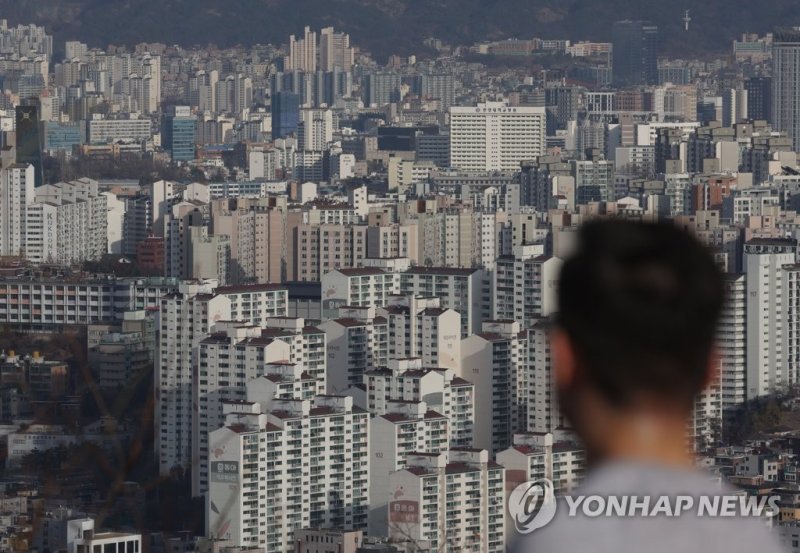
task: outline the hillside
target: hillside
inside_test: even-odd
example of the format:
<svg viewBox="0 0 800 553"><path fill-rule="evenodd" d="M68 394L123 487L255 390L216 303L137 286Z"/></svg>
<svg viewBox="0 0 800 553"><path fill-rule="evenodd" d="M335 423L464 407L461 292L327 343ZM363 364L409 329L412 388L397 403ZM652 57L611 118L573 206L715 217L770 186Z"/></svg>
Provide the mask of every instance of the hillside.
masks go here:
<svg viewBox="0 0 800 553"><path fill-rule="evenodd" d="M300 32L304 23L316 27L333 25L351 33L353 42L384 57L392 53L411 53L424 37L435 36L451 43L465 44L484 39L539 36L547 38L608 40L612 21L624 18L652 20L663 29L664 50L675 55L695 55L699 50L728 51L731 41L743 32L765 32L777 25L800 24L800 4L794 0L772 0L766 10L764 4L737 0L673 3L660 0L489 0L0 0L0 17L7 18L12 24L32 22L45 25L56 37L57 48L61 48L64 40L79 39L96 46L154 41L187 45L215 43L221 46L255 43L284 43L289 32ZM685 7L692 7L690 32L683 31L681 20Z"/></svg>

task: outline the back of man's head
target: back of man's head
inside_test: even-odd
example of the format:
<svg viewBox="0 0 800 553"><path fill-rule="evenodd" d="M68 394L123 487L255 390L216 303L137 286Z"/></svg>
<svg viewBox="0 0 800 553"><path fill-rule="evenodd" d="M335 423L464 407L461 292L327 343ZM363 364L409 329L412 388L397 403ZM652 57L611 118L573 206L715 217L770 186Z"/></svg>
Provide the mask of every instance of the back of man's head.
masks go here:
<svg viewBox="0 0 800 553"><path fill-rule="evenodd" d="M584 385L591 387L612 406L623 408L642 397L662 399L671 404L687 407L706 384L724 292L720 273L708 251L692 236L670 224L650 224L616 220L587 222L580 228L577 250L564 264L559 287L559 325L568 337L576 356Z"/></svg>

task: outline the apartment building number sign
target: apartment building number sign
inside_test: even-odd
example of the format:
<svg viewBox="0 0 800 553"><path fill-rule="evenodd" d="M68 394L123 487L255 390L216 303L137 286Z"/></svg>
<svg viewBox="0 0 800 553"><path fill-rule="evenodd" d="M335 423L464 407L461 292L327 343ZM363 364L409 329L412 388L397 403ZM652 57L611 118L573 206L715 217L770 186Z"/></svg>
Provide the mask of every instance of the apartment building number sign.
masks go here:
<svg viewBox="0 0 800 553"><path fill-rule="evenodd" d="M236 461L212 461L210 469L210 480L214 482L227 483L239 483L239 463Z"/></svg>

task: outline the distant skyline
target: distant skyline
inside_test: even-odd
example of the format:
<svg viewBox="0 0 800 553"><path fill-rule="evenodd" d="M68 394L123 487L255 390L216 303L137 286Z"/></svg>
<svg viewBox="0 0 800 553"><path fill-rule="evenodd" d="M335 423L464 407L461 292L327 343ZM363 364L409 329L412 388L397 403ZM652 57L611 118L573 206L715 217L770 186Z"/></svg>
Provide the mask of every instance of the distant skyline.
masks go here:
<svg viewBox="0 0 800 553"><path fill-rule="evenodd" d="M743 32L767 32L778 26L800 21L800 5L789 0L774 0L766 10L764 4L721 0L695 5L647 0L634 4L617 0L596 1L572 0L563 2L519 0L445 0L435 6L412 0L398 0L380 3L363 0L347 0L333 4L323 0L274 0L268 3L254 0L196 0L189 5L173 0L143 0L123 2L101 2L94 0L41 0L35 3L21 3L17 0L0 0L0 13L12 23L41 23L56 37L56 52L62 52L64 40L75 39L84 41L95 47L104 47L109 43L130 45L139 42L161 42L187 46L214 43L219 45L285 43L291 33L300 34L304 25L320 28L332 25L352 35L353 43L372 52L381 60L394 53L407 54L421 50L423 38L434 36L452 44L466 45L476 41L515 37L527 38L534 36L575 40L611 40L611 23L624 18L650 20L663 30L663 55L691 56L722 52L729 49L731 41ZM692 24L687 32L682 18L687 8L691 9Z"/></svg>

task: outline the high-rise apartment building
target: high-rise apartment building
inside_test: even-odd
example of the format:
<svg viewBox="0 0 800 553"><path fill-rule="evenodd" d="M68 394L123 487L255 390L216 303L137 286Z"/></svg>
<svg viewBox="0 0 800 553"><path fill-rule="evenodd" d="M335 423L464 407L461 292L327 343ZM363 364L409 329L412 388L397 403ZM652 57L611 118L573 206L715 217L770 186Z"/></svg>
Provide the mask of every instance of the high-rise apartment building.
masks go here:
<svg viewBox="0 0 800 553"><path fill-rule="evenodd" d="M527 415L527 431L541 433L553 433L562 431L567 426L565 418L559 409L557 392L554 385L554 377L551 360L550 337L551 324L549 319L544 318L531 324L530 329L527 334L528 342L528 354L529 366L524 369L527 378L522 381L528 386Z"/></svg>
<svg viewBox="0 0 800 553"><path fill-rule="evenodd" d="M482 322L488 313L486 309L490 300L483 294L485 273L482 269L435 267L422 267L418 266L409 269L400 274L400 292L405 295L436 297L440 298L440 307L457 311L461 316L461 338L468 337L471 333L480 331Z"/></svg>
<svg viewBox="0 0 800 553"><path fill-rule="evenodd" d="M786 275L783 266L796 263L796 241L785 239L753 239L744 245L744 266L746 278L747 346L747 400L775 392L786 387L793 375L787 374L789 350L787 320L788 314L777 308L789 299L790 283L784 282Z"/></svg>
<svg viewBox="0 0 800 553"><path fill-rule="evenodd" d="M785 132L792 140L794 151L800 150L800 26L792 29L777 30L773 35L772 58L772 125L775 130Z"/></svg>
<svg viewBox="0 0 800 553"><path fill-rule="evenodd" d="M785 361L782 371L786 387L795 387L800 380L800 265L794 263L785 265L781 269L781 278L783 288L778 309L782 320L783 333L781 345L784 351Z"/></svg>
<svg viewBox="0 0 800 553"><path fill-rule="evenodd" d="M40 132L40 107L37 102L31 101L26 105L18 105L15 110L16 161L20 164L30 165L34 166L34 181L36 186L40 186L43 182L42 148L43 144Z"/></svg>
<svg viewBox="0 0 800 553"><path fill-rule="evenodd" d="M296 133L298 128L299 120L300 96L294 93L285 91L273 93L271 100L272 138L274 140Z"/></svg>
<svg viewBox="0 0 800 553"><path fill-rule="evenodd" d="M32 165L16 164L0 169L0 256L15 256L24 255L27 206L34 201L35 171Z"/></svg>
<svg viewBox="0 0 800 553"><path fill-rule="evenodd" d="M198 380L195 372L200 370L200 344L213 331L221 333L212 342L219 349L222 342L245 343L251 337L255 346L262 336L249 336L248 332L255 334L273 317L287 317L287 290L278 287L259 285L228 287L217 287L217 280L182 282L177 292L162 297L158 353L156 367L156 448L161 474L168 474L174 467L197 467L199 440L192 437L194 423L200 421L197 409L202 399L211 395L216 399L236 398L246 384L247 376L260 376L258 370L252 368L253 356L262 356L262 361L279 360L291 362L308 360L314 367L313 380L318 373L321 352L316 339L299 342L302 353L298 353L292 339L281 340L282 344L266 349L255 349L244 359L232 359L240 353L220 361L221 365L209 368L209 357L203 358L206 372L213 369L214 374ZM214 415L213 407L203 404L203 416ZM271 343L277 338L267 337L262 341ZM195 491L201 488L195 478ZM226 388L226 393L220 393L217 388ZM235 365L236 371L225 371ZM207 431L214 430L213 424ZM233 338L227 336L229 330Z"/></svg>
<svg viewBox="0 0 800 553"><path fill-rule="evenodd" d="M735 88L729 88L723 91L722 98L722 126L729 127L746 120L748 116L748 111L749 95L747 89L742 86Z"/></svg>
<svg viewBox="0 0 800 553"><path fill-rule="evenodd" d="M497 553L505 552L505 469L491 460L486 450L451 450L438 454L424 454L408 455L405 469L392 474L389 481L391 497L387 514L390 539L409 540L417 544L416 551L427 553L446 551Z"/></svg>
<svg viewBox="0 0 800 553"><path fill-rule="evenodd" d="M388 321L388 353L390 359L421 358L424 366L457 369L460 363L460 337L461 317L457 311L440 307L440 299L436 297L391 296L386 307L378 308L377 314Z"/></svg>
<svg viewBox="0 0 800 553"><path fill-rule="evenodd" d="M246 403L225 403L226 421L223 427L211 432L209 439L209 492L207 498L207 536L227 540L234 546L263 548L266 553L286 553L293 550L293 532L297 529L315 527L366 529L369 504L369 413L354 407L352 397L318 396L311 400L275 400L265 409L256 396Z"/></svg>
<svg viewBox="0 0 800 553"><path fill-rule="evenodd" d="M474 383L476 412L474 432L474 446L496 452L506 448L511 444L514 433L527 430L529 402L529 355L528 334L522 331L517 321L488 321L483 323L483 331L465 338L461 343L462 363L459 376Z"/></svg>
<svg viewBox="0 0 800 553"><path fill-rule="evenodd" d="M761 76L759 77L751 77L745 81L744 87L747 92L747 118L751 120L758 120L771 121L772 117L772 78Z"/></svg>
<svg viewBox="0 0 800 553"><path fill-rule="evenodd" d="M331 73L336 67L343 71L351 71L354 61L354 50L350 46L350 38L348 34L335 32L333 27L322 28L320 33L319 56L319 69Z"/></svg>
<svg viewBox="0 0 800 553"><path fill-rule="evenodd" d="M324 274L321 279L323 294L323 310L331 310L342 306L365 307L383 306L387 304L388 297L399 292L400 277L396 273L373 267L336 269Z"/></svg>
<svg viewBox="0 0 800 553"><path fill-rule="evenodd" d="M387 347L387 323L384 317L376 317L374 307L340 309L340 317L322 322L318 327L326 333L328 348L327 371L327 388L330 393L343 393L353 386L361 384L367 371L386 366L388 358Z"/></svg>
<svg viewBox="0 0 800 553"><path fill-rule="evenodd" d="M180 285L179 290L162 298L160 307L158 351L156 358L155 385L155 448L160 475L168 475L175 469L190 469L192 456L192 393L193 369L197 363L197 345L211 330L216 321L230 319L230 300L225 296L213 294L216 282L194 283L187 282Z"/></svg>
<svg viewBox="0 0 800 553"><path fill-rule="evenodd" d="M189 225L184 230L185 241L184 256L185 266L179 275L173 273L172 276L178 276L185 279L213 279L224 285L229 284L228 277L231 265L230 250L230 238L225 235L209 235L207 226Z"/></svg>
<svg viewBox="0 0 800 553"><path fill-rule="evenodd" d="M641 85L658 85L658 68L659 34L658 27L647 22L626 20L615 22L612 28L612 77L615 85L621 87Z"/></svg>
<svg viewBox="0 0 800 553"><path fill-rule="evenodd" d="M389 533L388 514L388 504L390 500L390 492L389 481L391 474L406 467L406 456L418 453L438 454L448 450L448 417L428 407L426 402L388 401L387 412L371 419L370 424L370 506L370 534L384 536Z"/></svg>
<svg viewBox="0 0 800 553"><path fill-rule="evenodd" d="M365 372L363 378L363 393L358 393L358 387L351 388L357 404L376 416L391 412L396 402L426 402L427 408L448 417L448 430L450 447L473 447L473 430L475 419L474 384L456 375L456 370L426 367L420 358L389 359L386 367L381 367Z"/></svg>
<svg viewBox="0 0 800 553"><path fill-rule="evenodd" d="M276 283L293 279L292 267L287 267L291 258L291 245L289 237L293 220L300 220L300 213L287 213L285 202L273 197L264 198L244 198L217 200L212 202L212 225L213 233L227 235L231 237L231 250L232 266L231 283L238 284L247 282Z"/></svg>
<svg viewBox="0 0 800 553"><path fill-rule="evenodd" d="M497 453L496 458L498 463L506 469L507 489L512 490L519 485L544 478L552 481L555 494L560 495L571 492L583 478L586 464L585 451L577 444L567 441L557 441L551 433L533 432L515 434L512 445L507 449Z"/></svg>
<svg viewBox="0 0 800 553"><path fill-rule="evenodd" d="M173 161L189 161L195 159L195 150L197 119L191 113L191 108L187 106L170 106L162 120L162 145L164 149L170 152Z"/></svg>
<svg viewBox="0 0 800 553"><path fill-rule="evenodd" d="M146 53L140 58L133 59L131 79L134 80L137 73L140 78L141 86L137 100L141 110L148 114L154 113L158 111L161 105L161 57L156 55Z"/></svg>
<svg viewBox="0 0 800 553"><path fill-rule="evenodd" d="M449 109L455 102L455 78L453 74L435 73L425 73L420 76L420 94L423 98L439 100L441 109L445 111Z"/></svg>
<svg viewBox="0 0 800 553"><path fill-rule="evenodd" d="M480 172L493 171L517 171L522 161L533 159L545 153L546 116L544 108L532 107L512 106L504 102L479 103L476 107L450 107L451 122L450 139L450 162L453 167L466 171Z"/></svg>
<svg viewBox="0 0 800 553"><path fill-rule="evenodd" d="M368 74L366 77L363 100L366 106L373 106L381 107L387 104L400 101L401 97L401 86L402 82L401 75L395 73L377 72Z"/></svg>
<svg viewBox="0 0 800 553"><path fill-rule="evenodd" d="M303 38L298 39L292 34L289 39L289 54L285 61L285 70L289 71L294 70L298 70L310 73L316 72L317 68L317 36L315 32L311 31L310 27L305 26Z"/></svg>
<svg viewBox="0 0 800 553"><path fill-rule="evenodd" d="M219 113L224 114L231 114L235 112L235 79L233 75L229 75L215 84L217 85L214 90L215 105Z"/></svg>
<svg viewBox="0 0 800 553"><path fill-rule="evenodd" d="M367 268L350 269L350 267L360 267L367 253L367 226L348 224L342 221L323 224L299 224L294 230L293 250L294 266L290 268L290 273L294 275L296 280L305 281L319 281L324 282L332 272L371 270ZM352 305L363 305L360 303Z"/></svg>
<svg viewBox="0 0 800 553"><path fill-rule="evenodd" d="M720 363L720 370L721 400L723 409L733 408L744 403L747 399L747 293L746 278L744 274L731 273L725 277L726 300L721 314L718 332L718 343Z"/></svg>
<svg viewBox="0 0 800 553"><path fill-rule="evenodd" d="M526 249L535 251L541 248L518 246L515 250L515 255L499 257L493 277L494 277L493 319L498 320L516 320L525 328L531 328L539 318L548 316L556 310L556 288L560 269L563 263L561 259L550 256L524 253Z"/></svg>
<svg viewBox="0 0 800 553"><path fill-rule="evenodd" d="M413 251L415 256L408 255L418 265L430 265L436 267L464 267L481 266L491 270L498 255L498 229L504 213L495 213L490 206L470 209L461 207L444 210L432 213L421 213L417 215L415 233L418 240ZM494 186L486 195L482 194L480 187L464 183L459 186L463 198L470 198L465 201L490 200L486 203L509 205L514 203L513 194L503 194L503 185ZM481 177L476 175L476 181L483 181Z"/></svg>
<svg viewBox="0 0 800 553"><path fill-rule="evenodd" d="M233 111L240 117L246 110L250 108L253 102L253 79L243 74L237 74L234 78L234 94Z"/></svg>
<svg viewBox="0 0 800 553"><path fill-rule="evenodd" d="M275 398L294 399L310 399L317 394L324 393L324 381L319 381L305 371L301 364L291 363L290 345L282 340L262 335L260 327L235 323L220 323L209 336L200 341L198 348L198 378L193 384L193 405L197 407L193 412L192 436L193 458L192 468L193 496L204 494L208 489L208 467L209 449L208 434L224 424L223 403L247 400L248 386L263 393L262 401L269 403Z"/></svg>
<svg viewBox="0 0 800 553"><path fill-rule="evenodd" d="M614 162L602 159L593 160L571 160L570 165L575 187L575 205L584 205L594 202L605 202L614 200Z"/></svg>
<svg viewBox="0 0 800 553"><path fill-rule="evenodd" d="M300 113L297 138L298 140L298 150L324 151L332 141L334 127L333 120L333 114L331 110L323 109L302 109Z"/></svg>
<svg viewBox="0 0 800 553"><path fill-rule="evenodd" d="M90 260L99 260L108 250L108 234L109 224L108 195L98 192L98 181L84 178L66 183L48 184L36 188L34 201L27 205L25 219L25 257L35 263L60 263L68 265Z"/></svg>
<svg viewBox="0 0 800 553"><path fill-rule="evenodd" d="M0 288L0 322L29 330L57 331L66 326L84 325L104 321L119 321L125 311L157 310L163 296L173 293L177 287L177 281L162 278L144 279L76 278L49 278L33 280L29 278L20 277L16 279L5 279ZM34 310L29 305L38 305Z"/></svg>

